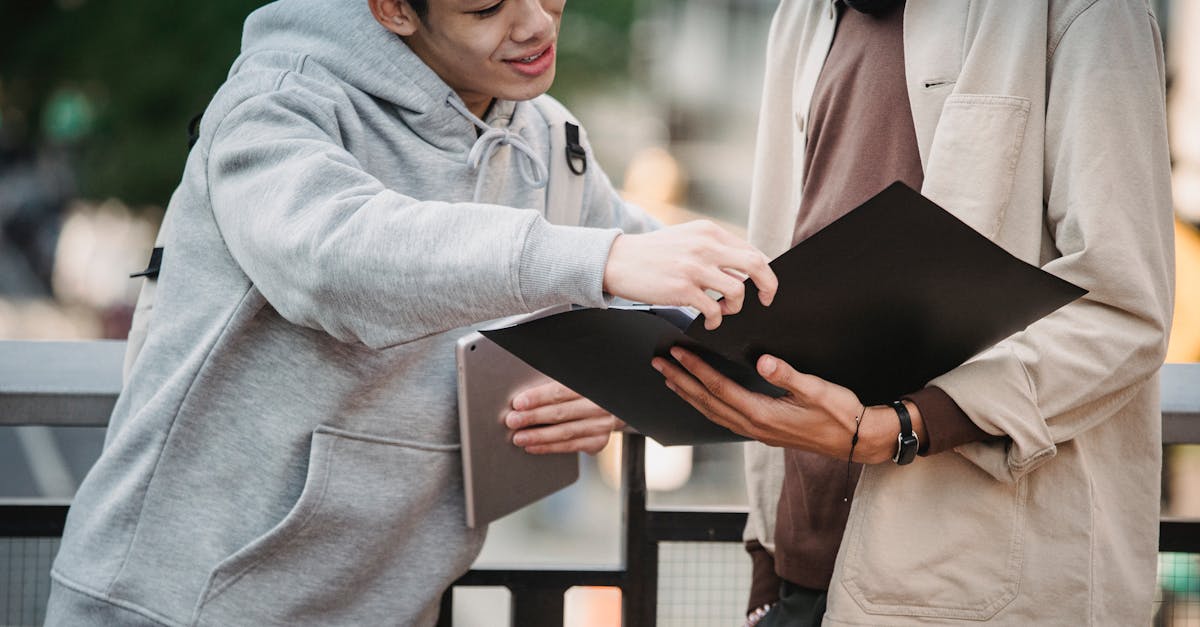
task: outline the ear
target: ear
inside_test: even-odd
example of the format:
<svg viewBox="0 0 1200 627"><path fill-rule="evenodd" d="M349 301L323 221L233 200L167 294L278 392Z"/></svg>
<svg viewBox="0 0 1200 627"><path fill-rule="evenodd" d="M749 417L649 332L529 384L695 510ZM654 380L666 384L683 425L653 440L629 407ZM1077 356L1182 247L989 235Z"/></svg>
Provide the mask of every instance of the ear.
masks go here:
<svg viewBox="0 0 1200 627"><path fill-rule="evenodd" d="M420 20L416 13L406 0L368 0L371 11L377 22L390 31L402 37L412 36L420 26Z"/></svg>

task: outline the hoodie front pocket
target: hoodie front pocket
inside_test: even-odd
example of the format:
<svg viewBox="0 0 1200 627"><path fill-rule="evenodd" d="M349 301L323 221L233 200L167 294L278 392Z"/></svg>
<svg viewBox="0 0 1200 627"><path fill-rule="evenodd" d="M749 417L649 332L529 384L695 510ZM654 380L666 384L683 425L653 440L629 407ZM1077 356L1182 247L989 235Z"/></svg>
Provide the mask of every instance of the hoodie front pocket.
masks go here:
<svg viewBox="0 0 1200 627"><path fill-rule="evenodd" d="M864 612L877 615L976 620L989 620L1016 597L1022 568L1027 491L1027 482L1001 483L957 455L947 454L918 459L911 467L868 468L855 494L855 504L844 540L841 584ZM953 481L938 481L938 477L953 477Z"/></svg>
<svg viewBox="0 0 1200 627"><path fill-rule="evenodd" d="M482 542L482 533L465 528L462 506L461 475L457 447L398 441L319 427L313 434L306 483L292 510L272 529L221 561L213 570L197 603L193 625L264 624L363 624L381 621L391 624L422 624L433 622L441 592L468 568Z"/></svg>
<svg viewBox="0 0 1200 627"><path fill-rule="evenodd" d="M1022 97L991 95L954 94L947 98L937 125L930 150L922 190L925 195L982 234L990 238L997 234L1010 201L1030 108L1030 100Z"/></svg>

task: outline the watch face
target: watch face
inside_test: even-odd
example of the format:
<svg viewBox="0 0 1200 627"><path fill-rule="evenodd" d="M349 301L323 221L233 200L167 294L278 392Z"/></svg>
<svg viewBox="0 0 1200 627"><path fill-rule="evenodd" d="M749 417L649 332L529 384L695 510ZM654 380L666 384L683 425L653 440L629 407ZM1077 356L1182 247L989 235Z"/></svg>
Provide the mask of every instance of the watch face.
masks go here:
<svg viewBox="0 0 1200 627"><path fill-rule="evenodd" d="M894 460L897 464L904 465L912 462L915 458L919 445L919 441L914 433L910 433L907 438L903 435L898 437L898 448L896 456Z"/></svg>

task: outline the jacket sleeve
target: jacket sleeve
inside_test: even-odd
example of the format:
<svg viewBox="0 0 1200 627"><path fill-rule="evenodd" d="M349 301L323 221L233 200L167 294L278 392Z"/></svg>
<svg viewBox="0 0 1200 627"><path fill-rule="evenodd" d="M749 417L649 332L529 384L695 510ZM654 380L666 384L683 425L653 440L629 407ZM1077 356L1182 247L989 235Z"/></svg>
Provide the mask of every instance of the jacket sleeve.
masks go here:
<svg viewBox="0 0 1200 627"><path fill-rule="evenodd" d="M1173 269L1172 203L1165 117L1164 68L1157 24L1142 2L1102 0L1083 11L1049 49L1046 113L1045 174L1045 227L1057 250L1043 269L1089 290L1088 295L1048 316L930 384L945 390L981 428L1008 441L970 443L957 450L1001 480L1015 481L1057 453L1056 446L1114 416L1154 377L1163 362L1172 309Z"/></svg>
<svg viewBox="0 0 1200 627"><path fill-rule="evenodd" d="M747 615L766 605L776 603L779 599L782 580L776 573L774 567L774 557L763 545L756 540L751 540L744 543L745 548L751 559L751 583L746 611Z"/></svg>
<svg viewBox="0 0 1200 627"><path fill-rule="evenodd" d="M270 304L288 321L327 332L340 340L381 348L484 320L563 303L603 306L602 273L616 230L550 225L538 212L485 204L420 201L388 189L342 147L333 105L307 90L282 88L244 101L223 117L213 136L207 166L210 200L218 227L232 256Z"/></svg>

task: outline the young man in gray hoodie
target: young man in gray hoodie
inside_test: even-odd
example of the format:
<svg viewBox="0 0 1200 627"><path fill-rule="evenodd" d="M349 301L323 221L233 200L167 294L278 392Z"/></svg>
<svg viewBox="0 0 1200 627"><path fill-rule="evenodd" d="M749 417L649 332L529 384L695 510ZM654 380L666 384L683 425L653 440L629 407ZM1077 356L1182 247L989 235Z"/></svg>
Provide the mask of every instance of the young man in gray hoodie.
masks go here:
<svg viewBox="0 0 1200 627"><path fill-rule="evenodd" d="M610 294L640 301L696 306L715 324L740 307L743 286L727 270L752 276L767 301L776 286L763 254L707 224L694 224L648 233L653 220L621 201L598 166L586 169L580 226L552 225L544 218L550 133L540 108L560 106L541 95L551 84L562 0L283 0L256 11L246 22L242 52L207 110L158 240L164 252L149 332L113 414L103 453L76 495L55 567L47 625L430 625L436 620L439 596L476 558L484 532L465 528L456 414L455 340L487 320L567 302L604 307ZM595 407L569 402L571 418L595 418ZM592 420L583 431L604 431L612 423ZM720 304L704 294L708 288L727 295Z"/></svg>

